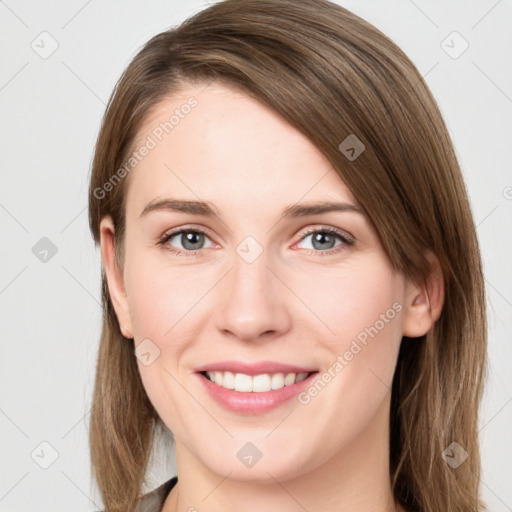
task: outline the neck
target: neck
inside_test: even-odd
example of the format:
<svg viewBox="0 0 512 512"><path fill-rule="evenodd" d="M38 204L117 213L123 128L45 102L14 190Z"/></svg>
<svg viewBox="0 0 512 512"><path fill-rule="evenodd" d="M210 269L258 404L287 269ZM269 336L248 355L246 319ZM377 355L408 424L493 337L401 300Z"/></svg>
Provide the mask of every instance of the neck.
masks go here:
<svg viewBox="0 0 512 512"><path fill-rule="evenodd" d="M313 468L288 479L273 477L271 469L263 471L268 477L264 483L235 480L213 472L203 465L183 444L176 440L176 455L179 481L166 500L162 512L188 511L211 512L232 512L236 511L253 512L264 510L278 510L282 512L295 512L307 510L320 510L327 512L372 510L372 512L394 512L403 510L395 504L391 489L389 469L389 400L386 400L367 428L326 461L308 463Z"/></svg>

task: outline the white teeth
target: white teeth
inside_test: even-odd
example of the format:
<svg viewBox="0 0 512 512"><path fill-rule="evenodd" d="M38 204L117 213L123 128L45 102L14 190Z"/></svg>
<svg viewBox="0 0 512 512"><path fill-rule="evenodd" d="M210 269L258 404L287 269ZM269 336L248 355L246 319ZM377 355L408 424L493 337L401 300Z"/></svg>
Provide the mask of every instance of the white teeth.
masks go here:
<svg viewBox="0 0 512 512"><path fill-rule="evenodd" d="M235 376L233 373L229 372L224 372L224 374L221 373L223 372L215 372L216 374L218 373L220 377L219 379L220 383L218 382L216 377L216 383L217 383L228 389L235 389Z"/></svg>
<svg viewBox="0 0 512 512"><path fill-rule="evenodd" d="M240 373L234 374L231 372L225 372L215 371L213 372L206 372L207 377L216 384L227 389L233 389L240 392L266 392L283 388L283 387L292 385L305 379L309 373L289 373L263 374L252 376Z"/></svg>
<svg viewBox="0 0 512 512"><path fill-rule="evenodd" d="M234 389L237 391L242 392L251 392L252 390L252 379L250 376L242 374L236 374L235 377L235 385ZM217 383L222 386L222 382L221 383Z"/></svg>
<svg viewBox="0 0 512 512"><path fill-rule="evenodd" d="M284 380L284 384L287 385L291 385L295 383L295 374L291 373L293 374L287 374Z"/></svg>
<svg viewBox="0 0 512 512"><path fill-rule="evenodd" d="M285 386L284 378L284 374L280 373L276 373L278 374L273 374L271 380L271 386L273 390L279 389Z"/></svg>

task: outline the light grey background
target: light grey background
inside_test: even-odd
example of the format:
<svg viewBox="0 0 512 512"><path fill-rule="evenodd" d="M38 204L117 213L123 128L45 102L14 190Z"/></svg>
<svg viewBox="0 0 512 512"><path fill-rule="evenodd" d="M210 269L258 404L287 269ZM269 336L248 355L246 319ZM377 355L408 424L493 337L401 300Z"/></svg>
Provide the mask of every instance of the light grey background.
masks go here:
<svg viewBox="0 0 512 512"><path fill-rule="evenodd" d="M0 391L0 511L92 511L101 508L100 496L89 478L88 425L95 361L100 329L100 258L89 234L86 209L89 171L94 143L107 100L123 69L147 39L206 6L206 2L169 0L153 2L80 0L37 3L20 0L0 1L1 72L0 87L2 154L1 162L0 221L2 229L0 289L1 326ZM510 438L512 422L512 275L510 268L512 249L511 222L512 204L512 4L511 0L453 1L346 1L338 2L378 27L403 48L424 76L442 109L464 170L485 263L489 311L490 373L482 408L481 427L483 462L482 494L491 512L512 511L512 442ZM155 486L175 473L173 461L167 463L156 456L147 487ZM56 255L48 254L44 263L31 250L45 236L57 247ZM455 59L465 43L470 46Z"/></svg>

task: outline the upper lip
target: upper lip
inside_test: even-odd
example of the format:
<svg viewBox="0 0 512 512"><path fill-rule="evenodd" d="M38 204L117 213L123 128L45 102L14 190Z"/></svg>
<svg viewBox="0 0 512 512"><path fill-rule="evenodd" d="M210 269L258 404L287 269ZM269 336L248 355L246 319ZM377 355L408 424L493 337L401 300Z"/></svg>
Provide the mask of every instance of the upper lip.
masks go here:
<svg viewBox="0 0 512 512"><path fill-rule="evenodd" d="M251 362L231 361L219 361L214 363L206 364L195 369L196 372L228 371L234 373L240 373L248 375L255 375L269 373L269 374L278 373L308 373L315 372L318 370L305 367L301 367L294 365L272 361Z"/></svg>

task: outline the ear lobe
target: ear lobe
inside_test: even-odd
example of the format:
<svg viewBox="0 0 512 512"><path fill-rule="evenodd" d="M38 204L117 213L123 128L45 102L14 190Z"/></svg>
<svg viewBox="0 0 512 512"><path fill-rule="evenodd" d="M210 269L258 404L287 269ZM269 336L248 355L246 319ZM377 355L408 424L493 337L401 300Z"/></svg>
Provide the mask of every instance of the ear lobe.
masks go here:
<svg viewBox="0 0 512 512"><path fill-rule="evenodd" d="M110 215L101 218L100 227L101 256L107 281L110 298L115 311L122 334L127 338L133 338L131 321L129 311L127 296L125 289L123 275L115 256L115 242L114 237L115 229L113 221Z"/></svg>
<svg viewBox="0 0 512 512"><path fill-rule="evenodd" d="M426 257L431 266L431 272L422 283L414 283L408 282L407 286L406 305L403 316L402 327L403 335L410 337L420 337L427 333L433 326L440 316L444 302L444 281L441 267L438 259L433 252L428 251Z"/></svg>

